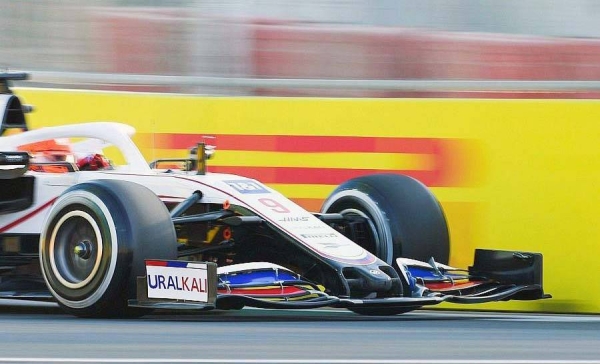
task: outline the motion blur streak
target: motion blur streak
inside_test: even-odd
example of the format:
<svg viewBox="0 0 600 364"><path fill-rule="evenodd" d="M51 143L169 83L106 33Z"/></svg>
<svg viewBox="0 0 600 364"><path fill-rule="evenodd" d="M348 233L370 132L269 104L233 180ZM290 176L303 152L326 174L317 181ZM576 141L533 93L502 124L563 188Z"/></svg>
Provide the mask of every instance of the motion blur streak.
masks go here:
<svg viewBox="0 0 600 364"><path fill-rule="evenodd" d="M0 2L0 67L26 70L227 77L331 79L370 79L385 80L414 79L509 80L600 80L600 24L596 18L600 5L596 2L581 0L548 3L544 0L519 1L515 0L474 2L466 0L443 1L379 0L308 0L291 5L285 0L226 1L212 0L67 0L48 2L32 0ZM287 89L283 87L245 88L210 86L158 85L118 85L109 88L124 90L185 92L205 94L301 96L398 97L593 98L600 96L599 91L561 92L522 92L408 91L336 89ZM87 87L71 83L70 87Z"/></svg>

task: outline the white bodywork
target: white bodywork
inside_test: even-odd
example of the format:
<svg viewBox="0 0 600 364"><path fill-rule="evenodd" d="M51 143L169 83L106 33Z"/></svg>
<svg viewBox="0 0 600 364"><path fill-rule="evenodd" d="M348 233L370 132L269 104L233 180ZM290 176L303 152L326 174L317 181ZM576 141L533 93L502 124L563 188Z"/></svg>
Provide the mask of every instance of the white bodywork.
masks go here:
<svg viewBox="0 0 600 364"><path fill-rule="evenodd" d="M163 202L180 202L199 189L202 193L201 203L212 203L221 204L227 201L246 208L320 255L337 261L355 264L371 264L377 260L374 256L314 216L279 193L255 180L234 175L210 173L199 175L191 172L171 173L151 169L141 153L130 137L136 132L132 127L124 124L109 122L94 122L44 128L0 138L0 151L16 151L19 146L39 141L62 138L83 138L84 140L74 144L74 151L81 154L87 146L90 153L95 153L94 146L106 146L111 145L118 148L126 162L113 170L58 173L26 172L36 177L34 205L27 210L0 216L0 234L39 234L44 226L46 216L50 206L62 192L72 185L98 179L117 179L130 181L149 187Z"/></svg>

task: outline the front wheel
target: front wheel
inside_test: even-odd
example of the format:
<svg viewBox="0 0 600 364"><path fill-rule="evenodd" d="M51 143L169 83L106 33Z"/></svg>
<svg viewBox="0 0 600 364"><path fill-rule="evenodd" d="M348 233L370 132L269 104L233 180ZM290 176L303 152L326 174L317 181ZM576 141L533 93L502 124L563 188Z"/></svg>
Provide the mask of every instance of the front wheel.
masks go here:
<svg viewBox="0 0 600 364"><path fill-rule="evenodd" d="M167 209L154 193L145 187L131 182L116 180L97 180L76 185L66 190L51 207L40 240L40 261L42 272L48 288L61 307L67 312L82 317L111 317L136 316L147 312L128 308L127 300L135 297L136 290L135 277L145 275L144 259L177 259L177 245L174 227Z"/></svg>
<svg viewBox="0 0 600 364"><path fill-rule="evenodd" d="M402 257L425 261L432 257L438 262L447 264L449 259L449 236L447 224L441 205L436 198L425 185L413 178L403 175L379 174L355 178L347 181L334 190L324 203L321 212L326 213L339 213L344 215L351 239L393 267L399 269L395 262L396 258ZM349 310L359 314L375 316L394 315L411 311L419 307L353 307ZM404 289L405 295L411 295L407 285Z"/></svg>
<svg viewBox="0 0 600 364"><path fill-rule="evenodd" d="M447 264L449 259L449 248L450 244L447 223L441 205L433 194L425 185L413 178L404 175L386 174L377 174L355 178L347 181L334 190L324 203L321 211L325 213L340 213L351 220L354 215L366 220L365 232L357 243L391 265L399 257L411 258L425 262L432 257L438 262Z"/></svg>

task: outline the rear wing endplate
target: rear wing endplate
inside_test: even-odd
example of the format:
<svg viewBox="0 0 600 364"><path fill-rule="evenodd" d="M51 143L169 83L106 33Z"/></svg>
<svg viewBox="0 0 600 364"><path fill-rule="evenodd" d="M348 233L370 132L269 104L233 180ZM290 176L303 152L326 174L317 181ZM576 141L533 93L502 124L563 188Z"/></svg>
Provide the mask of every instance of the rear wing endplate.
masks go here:
<svg viewBox="0 0 600 364"><path fill-rule="evenodd" d="M19 177L25 173L29 169L30 158L29 154L25 152L0 152L0 179L14 179Z"/></svg>
<svg viewBox="0 0 600 364"><path fill-rule="evenodd" d="M7 129L20 129L24 131L28 130L24 114L27 112L31 111L31 107L26 105L22 105L18 97L12 93L9 82L13 80L24 80L28 79L29 75L23 72L4 72L0 74L0 116L1 120L0 129L0 135L3 135Z"/></svg>

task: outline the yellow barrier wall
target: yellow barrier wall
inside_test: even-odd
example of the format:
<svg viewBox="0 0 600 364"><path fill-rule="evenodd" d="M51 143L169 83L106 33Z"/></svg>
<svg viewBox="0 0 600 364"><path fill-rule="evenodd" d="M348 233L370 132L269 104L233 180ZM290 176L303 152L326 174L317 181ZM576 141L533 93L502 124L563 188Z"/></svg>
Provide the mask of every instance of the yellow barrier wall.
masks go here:
<svg viewBox="0 0 600 364"><path fill-rule="evenodd" d="M544 253L545 287L555 298L536 302L512 302L471 306L475 309L600 313L600 241L600 143L600 101L582 100L476 100L446 99L313 99L291 98L211 98L207 97L21 89L17 93L37 108L29 119L33 128L67 123L106 120L120 121L135 126L140 134L135 138L147 158L185 156L185 149L206 135L217 135L217 154L210 164L212 171L230 171L257 177L310 209L315 210L340 179L374 171L396 171L419 177L432 187L445 209L450 225L452 243L451 264L465 266L472 263L472 252L475 247L536 251Z"/></svg>

